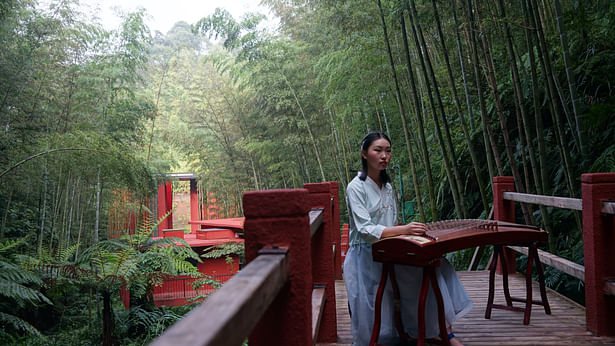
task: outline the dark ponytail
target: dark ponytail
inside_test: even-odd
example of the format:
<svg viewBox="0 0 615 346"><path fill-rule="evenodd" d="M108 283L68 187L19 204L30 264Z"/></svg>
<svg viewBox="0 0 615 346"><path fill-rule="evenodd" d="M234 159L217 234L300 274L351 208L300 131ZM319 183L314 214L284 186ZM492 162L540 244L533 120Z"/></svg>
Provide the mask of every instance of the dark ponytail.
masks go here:
<svg viewBox="0 0 615 346"><path fill-rule="evenodd" d="M391 141L387 135L382 132L376 131L367 134L363 139L361 143L361 150L367 152L369 147L375 140L383 138L387 140L392 145ZM366 179L368 170L367 161L361 154L362 165L362 169L359 174L359 178L363 181ZM387 184L390 180L390 179L385 170L380 171L380 182L383 186Z"/></svg>

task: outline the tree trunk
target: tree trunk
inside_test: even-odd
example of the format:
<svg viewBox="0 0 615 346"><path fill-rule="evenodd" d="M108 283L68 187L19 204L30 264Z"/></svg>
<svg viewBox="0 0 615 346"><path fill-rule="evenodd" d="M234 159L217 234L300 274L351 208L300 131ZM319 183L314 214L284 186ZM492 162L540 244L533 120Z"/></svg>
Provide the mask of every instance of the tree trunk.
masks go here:
<svg viewBox="0 0 615 346"><path fill-rule="evenodd" d="M471 131L474 132L475 128L473 118L472 104L470 99L470 95L468 85L465 69L465 66L463 52L459 30L459 24L458 20L455 0L451 0L451 7L453 15L455 27L456 40L457 46L457 51L459 59L464 88L465 97L466 101L467 109L469 117Z"/></svg>
<svg viewBox="0 0 615 346"><path fill-rule="evenodd" d="M4 213L1 225L0 226L0 240L4 240L4 234L6 223L6 219L7 221L10 206L12 199L13 191L12 187L9 191L9 194ZM44 217L43 215L43 219L44 221Z"/></svg>
<svg viewBox="0 0 615 346"><path fill-rule="evenodd" d="M517 191L524 193L525 189L516 163L512 145L501 99L499 92L493 64L491 56L489 44L484 34L482 37L482 46L484 54L485 63L487 76L492 92L495 101L497 113L499 118L502 133L502 137L504 141L505 151L507 155ZM526 223L530 223L529 213L522 204L522 210ZM477 14L479 13L478 8L478 3L476 3L477 9ZM480 22L480 18L476 19Z"/></svg>
<svg viewBox="0 0 615 346"><path fill-rule="evenodd" d="M287 85L291 91L305 123L308 131L310 138L320 171L322 180L320 181L325 182L326 180L322 164L321 162L320 153L317 147L315 138L312 132L311 127L301 105L297 96L294 89L284 74L280 72L284 79Z"/></svg>
<svg viewBox="0 0 615 346"><path fill-rule="evenodd" d="M500 13L501 22L503 23L506 40L506 47L509 58L509 62L512 78L513 91L515 106L517 110L517 120L519 131L519 138L521 145L521 153L523 160L524 173L526 182L524 191L530 192L529 174L525 158L525 147L527 147L529 153L533 175L537 177L537 172L533 148L529 140L532 136L529 132L529 121L523 101L523 94L521 90L521 85L516 58L513 46L513 40L510 27L506 18L506 14L504 4L502 0L498 0L497 2ZM522 208L527 208L527 215L532 225L535 224L533 217L532 209L530 205L522 203ZM527 144L524 138L528 138Z"/></svg>
<svg viewBox="0 0 615 346"><path fill-rule="evenodd" d="M576 84L572 74L569 59L568 45L565 28L561 18L562 16L560 2L559 0L553 0L556 22L562 48L562 56L564 63L566 74L570 95L573 114L575 121L578 145L582 155L584 151L583 148L581 126L579 114L578 115L576 104Z"/></svg>
<svg viewBox="0 0 615 346"><path fill-rule="evenodd" d="M407 67L413 98L415 104L418 132L421 145L420 146L427 179L427 187L429 195L431 210L431 216L433 221L438 220L438 214L434 183L433 182L433 176L431 168L431 161L428 151L423 119L422 106L421 106L415 80L409 51L409 47L407 37L407 33L403 10L400 15L400 22Z"/></svg>
<svg viewBox="0 0 615 346"><path fill-rule="evenodd" d="M444 39L444 35L441 26L440 19L435 0L431 1L434 12L434 15L445 62L450 86L453 93L454 99L462 130L471 159L475 175L476 181L478 185L484 212L487 213L489 209L484 185L479 170L479 166L477 157L473 147L469 133L467 128L466 121L461 108L461 104L454 79L448 53ZM463 73L463 61L461 61L462 67L462 75ZM465 74L464 76L464 82L465 80Z"/></svg>
<svg viewBox="0 0 615 346"><path fill-rule="evenodd" d="M102 343L103 346L114 346L119 344L117 339L114 334L115 330L115 324L113 310L111 302L111 292L107 291L102 291L103 301L103 320Z"/></svg>
<svg viewBox="0 0 615 346"><path fill-rule="evenodd" d="M95 221L92 239L93 243L97 243L99 240L99 233L100 217L101 199L101 195L102 185L100 177L100 169L99 167L97 172L96 195L96 202L95 217Z"/></svg>
<svg viewBox="0 0 615 346"><path fill-rule="evenodd" d="M71 192L70 203L69 213L68 216L66 240L66 249L68 249L70 245L70 240L72 223L74 206L75 202L75 191L76 187L79 183L79 176L76 181L73 180ZM77 208L78 210L78 205Z"/></svg>
<svg viewBox="0 0 615 346"><path fill-rule="evenodd" d="M425 218L419 184L414 161L414 157L405 116L405 110L403 105L403 101L396 73L386 26L383 9L382 10L381 0L378 0L378 5L380 12L381 22L383 30L385 43L386 43L389 61L395 86L396 96L399 108L405 139L411 170L417 203L421 222L425 222Z"/></svg>
<svg viewBox="0 0 615 346"><path fill-rule="evenodd" d="M570 165L569 153L561 124L561 115L559 111L554 83L552 76L553 76L549 54L541 26L536 24L536 34L538 38L538 45L540 49L538 51L544 77L547 82L547 87L549 98L553 111L552 116L555 126L555 136L557 140L560 155L564 168L564 173L568 186L570 197L574 198L577 195L572 178L573 174ZM540 15L537 6L536 0L530 0L531 7L531 11L534 15L534 23L540 23Z"/></svg>
<svg viewBox="0 0 615 346"><path fill-rule="evenodd" d="M538 150L539 165L539 172L535 177L537 188L541 189L539 194L546 194L549 189L548 178L548 168L546 154L547 150L546 149L542 120L542 115L538 101L539 97L538 90L538 76L536 66L534 51L534 42L533 38L535 35L531 33L531 28L535 28L535 23L530 19L532 15L529 12L529 5L528 0L521 0L522 6L525 13L525 18L526 24L525 35L528 52L528 58L530 63L530 67L532 82L532 88L534 116L536 134L536 138Z"/></svg>
<svg viewBox="0 0 615 346"><path fill-rule="evenodd" d="M48 184L47 163L45 159L44 168L44 173L43 177L44 183L44 189L43 194L42 209L41 222L37 253L40 259L42 253L42 248L44 232L44 228L46 215L46 206L47 194ZM2 238L0 235L0 239Z"/></svg>
<svg viewBox="0 0 615 346"><path fill-rule="evenodd" d="M468 22L470 25L468 29L470 45L472 50L472 63L481 113L481 121L483 128L483 138L485 149L485 154L488 165L489 173L491 178L495 176L495 172L491 158L495 160L496 166L498 171L498 175L502 176L503 174L502 166L499 158L499 154L492 134L489 122L489 118L483 94L481 76L479 64L478 49L478 43L476 37L476 32L472 1L470 0L466 0ZM491 156L491 152L493 152L493 156Z"/></svg>
<svg viewBox="0 0 615 346"><path fill-rule="evenodd" d="M414 2L414 0L411 2L412 6L412 13L416 19L414 22L418 32L421 43L423 47L425 64L428 68L429 77L432 79L436 98L440 112L441 120L445 135L445 147L448 152L452 172L454 177L459 200L459 206L461 213L457 215L460 217L467 218L467 209L465 201L464 185L462 181L461 175L457 166L457 159L448 122L441 95L440 90L435 74L431 60L428 47L425 40L422 28L418 20L418 17Z"/></svg>
<svg viewBox="0 0 615 346"><path fill-rule="evenodd" d="M412 32L416 47L417 47L417 53L420 62L429 101L437 139L441 150L445 169L449 183L457 217L463 217L462 207L460 201L460 195L457 186L458 186L454 175L451 160L448 155L446 144L442 135L431 87L425 61L428 52L424 51L425 58L421 49L421 44L419 40L417 31L420 29L416 26L415 27L416 15L414 9L407 8L410 14ZM410 1L412 7L414 7L414 1Z"/></svg>

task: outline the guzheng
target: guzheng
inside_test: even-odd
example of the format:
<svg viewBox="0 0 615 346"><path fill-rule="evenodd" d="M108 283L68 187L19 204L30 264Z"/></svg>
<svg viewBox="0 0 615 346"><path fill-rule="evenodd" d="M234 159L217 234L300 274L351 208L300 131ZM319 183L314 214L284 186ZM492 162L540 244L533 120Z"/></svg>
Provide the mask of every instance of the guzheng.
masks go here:
<svg viewBox="0 0 615 346"><path fill-rule="evenodd" d="M491 245L542 243L547 242L548 232L533 226L498 221L466 219L440 221L426 224L427 228L425 235L403 235L382 239L372 244L372 254L374 261L416 265L425 265L435 259L439 258L447 253L459 250L478 246Z"/></svg>

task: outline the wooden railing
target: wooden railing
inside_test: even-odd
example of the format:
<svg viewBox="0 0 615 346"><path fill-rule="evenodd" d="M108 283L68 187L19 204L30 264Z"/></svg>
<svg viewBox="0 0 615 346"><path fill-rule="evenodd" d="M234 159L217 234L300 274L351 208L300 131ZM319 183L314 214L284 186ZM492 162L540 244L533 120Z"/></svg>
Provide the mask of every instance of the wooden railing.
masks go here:
<svg viewBox="0 0 615 346"><path fill-rule="evenodd" d="M304 189L253 191L244 194L243 205L246 218L244 226L247 265L237 274L181 320L154 341L151 345L210 345L241 345L248 337L250 346L269 345L312 345L318 342L335 343L337 336L335 282L338 273L340 244L337 181L318 184L305 184Z"/></svg>
<svg viewBox="0 0 615 346"><path fill-rule="evenodd" d="M494 220L515 222L514 202L519 202L581 211L583 222L584 266L545 251L539 250L539 257L542 262L585 282L586 316L587 329L598 335L615 335L615 262L612 258L615 254L615 195L615 174L611 173L582 174L582 198L573 198L545 196L514 192L514 181L512 177L497 177L493 178L494 214ZM514 251L527 254L527 248L513 246L508 246ZM514 271L514 254L507 262L512 267L508 268L509 272Z"/></svg>

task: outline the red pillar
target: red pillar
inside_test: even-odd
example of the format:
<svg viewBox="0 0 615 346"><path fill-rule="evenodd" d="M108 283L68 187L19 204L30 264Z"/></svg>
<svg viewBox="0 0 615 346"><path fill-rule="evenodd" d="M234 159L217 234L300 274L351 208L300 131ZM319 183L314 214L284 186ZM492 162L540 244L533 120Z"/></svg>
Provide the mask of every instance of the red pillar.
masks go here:
<svg viewBox="0 0 615 346"><path fill-rule="evenodd" d="M309 191L308 202L311 208L324 208L324 214L323 225L320 231L315 234L311 240L312 244L311 252L312 260L312 276L314 285L324 285L326 300L323 313L320 324L319 333L316 341L323 343L333 343L337 342L336 313L335 286L335 279L336 269L334 265L334 258L332 248L333 240L339 237L339 223L335 226L332 204L332 200L330 183L326 182L324 183L316 183L304 184L304 187ZM335 234L336 230L338 234L336 238Z"/></svg>
<svg viewBox="0 0 615 346"><path fill-rule="evenodd" d="M199 220L199 205L198 196L197 183L196 179L190 179L190 220L195 221ZM196 231L200 226L196 224L191 224L191 233L196 233Z"/></svg>
<svg viewBox="0 0 615 346"><path fill-rule="evenodd" d="M585 278L586 316L587 329L598 335L615 335L615 297L604 293L604 279L615 278L615 263L611 257L615 252L615 216L601 214L601 201L615 199L615 173L593 173L582 175L582 208Z"/></svg>
<svg viewBox="0 0 615 346"><path fill-rule="evenodd" d="M333 221L332 219L333 235L333 241L335 245L334 268L335 266L335 280L342 280L342 268L341 245L340 212L339 193L338 182L333 181L329 182L330 186L330 194L332 201L332 213Z"/></svg>
<svg viewBox="0 0 615 346"><path fill-rule="evenodd" d="M167 180L166 185L166 212L170 211L173 207L172 196L173 192L172 191L172 182ZM168 230L173 228L173 217L172 213L170 213L166 220L167 224L166 222Z"/></svg>
<svg viewBox="0 0 615 346"><path fill-rule="evenodd" d="M166 183L162 183L158 185L157 204L157 214L159 218L167 212L166 186ZM159 224L158 228L158 232L159 236L162 236L163 230L168 228L167 225L167 218ZM153 220L156 221L158 220Z"/></svg>
<svg viewBox="0 0 615 346"><path fill-rule="evenodd" d="M515 192L514 179L510 176L499 176L497 177L493 177L492 182L493 196L494 220L498 221L515 222L515 208L514 201L504 200L503 196L503 192ZM512 273L516 272L515 253L513 251L503 248L506 259L507 269L508 273ZM497 273L502 275L501 262L498 262Z"/></svg>
<svg viewBox="0 0 615 346"><path fill-rule="evenodd" d="M258 250L264 247L270 247L274 246L285 247L289 248L289 283L285 286L250 334L249 341L251 346L271 345L272 341L280 345L312 345L311 324L312 263L310 254L311 250L310 232L308 212L310 208L307 202L308 192L304 189L294 189L292 190L271 190L246 192L243 197L243 204L245 219L244 226L246 262L249 262L258 256Z"/></svg>

